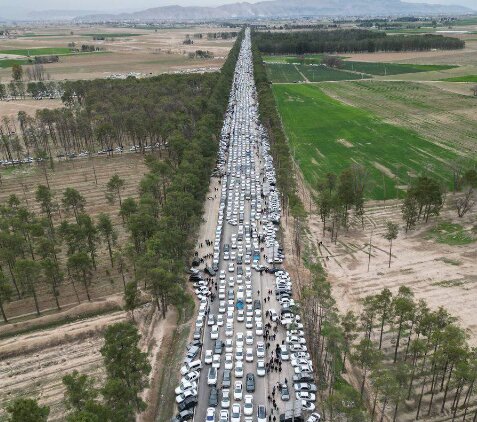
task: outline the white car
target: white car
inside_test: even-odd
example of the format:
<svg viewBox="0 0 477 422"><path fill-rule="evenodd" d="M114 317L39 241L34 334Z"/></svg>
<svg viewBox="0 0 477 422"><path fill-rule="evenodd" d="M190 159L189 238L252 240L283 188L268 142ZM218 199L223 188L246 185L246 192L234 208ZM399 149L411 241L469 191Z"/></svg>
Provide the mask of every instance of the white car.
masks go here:
<svg viewBox="0 0 477 422"><path fill-rule="evenodd" d="M300 407L304 410L310 411L314 411L315 409L315 404L310 401L302 400L297 403L302 406Z"/></svg>
<svg viewBox="0 0 477 422"><path fill-rule="evenodd" d="M220 417L219 422L229 422L229 414L228 410L221 410L220 413Z"/></svg>
<svg viewBox="0 0 477 422"><path fill-rule="evenodd" d="M221 355L219 354L215 354L213 355L212 366L215 368L219 369L221 365Z"/></svg>
<svg viewBox="0 0 477 422"><path fill-rule="evenodd" d="M220 300L219 305L219 312L222 313L222 314L226 312L226 305L225 300Z"/></svg>
<svg viewBox="0 0 477 422"><path fill-rule="evenodd" d="M219 278L221 279L225 279L226 277L226 275L225 270L220 270L220 273Z"/></svg>
<svg viewBox="0 0 477 422"><path fill-rule="evenodd" d="M230 353L226 353L225 356L225 364L224 368L230 370L234 369L233 368L233 355Z"/></svg>
<svg viewBox="0 0 477 422"><path fill-rule="evenodd" d="M244 320L244 311L241 309L237 311L237 322L243 322Z"/></svg>
<svg viewBox="0 0 477 422"><path fill-rule="evenodd" d="M319 413L315 412L308 417L308 418L306 422L320 422L321 419L321 415Z"/></svg>
<svg viewBox="0 0 477 422"><path fill-rule="evenodd" d="M263 336L263 323L261 322L256 322L255 331L256 335L259 336Z"/></svg>
<svg viewBox="0 0 477 422"><path fill-rule="evenodd" d="M224 322L223 315L217 315L216 320L216 322L217 326L223 326Z"/></svg>
<svg viewBox="0 0 477 422"><path fill-rule="evenodd" d="M225 342L225 352L228 353L232 353L233 351L233 339L226 339Z"/></svg>
<svg viewBox="0 0 477 422"><path fill-rule="evenodd" d="M183 376L181 380L182 382L184 381L188 381L190 382L195 381L199 378L200 374L200 372L198 371L191 371Z"/></svg>
<svg viewBox="0 0 477 422"><path fill-rule="evenodd" d="M206 417L205 422L215 422L215 408L213 407L208 407L206 411Z"/></svg>
<svg viewBox="0 0 477 422"><path fill-rule="evenodd" d="M227 323L225 329L225 333L226 337L232 337L233 335L233 324L231 323Z"/></svg>
<svg viewBox="0 0 477 422"><path fill-rule="evenodd" d="M265 364L264 360L258 360L257 363L257 376L263 377L266 375L266 371Z"/></svg>
<svg viewBox="0 0 477 422"><path fill-rule="evenodd" d="M232 406L231 417L231 422L240 422L241 416L241 408L240 404L236 403L235 402Z"/></svg>
<svg viewBox="0 0 477 422"><path fill-rule="evenodd" d="M197 397L197 390L195 389L187 389L182 393L176 396L176 403L179 404L189 397Z"/></svg>
<svg viewBox="0 0 477 422"><path fill-rule="evenodd" d="M230 406L230 390L228 389L223 389L222 392L221 408L224 409L228 409Z"/></svg>
<svg viewBox="0 0 477 422"><path fill-rule="evenodd" d="M178 395L182 394L185 390L192 389L197 389L197 384L195 381L189 382L191 381L183 380L175 390L175 394Z"/></svg>
<svg viewBox="0 0 477 422"><path fill-rule="evenodd" d="M243 385L241 381L235 381L234 388L234 400L242 400L243 394Z"/></svg>
<svg viewBox="0 0 477 422"><path fill-rule="evenodd" d="M246 336L246 340L245 340L247 345L253 345L254 341L253 331L247 331Z"/></svg>
<svg viewBox="0 0 477 422"><path fill-rule="evenodd" d="M245 327L248 329L252 329L253 327L253 318L251 317L247 317L245 323Z"/></svg>
<svg viewBox="0 0 477 422"><path fill-rule="evenodd" d="M212 350L206 350L205 355L205 356L204 360L205 364L212 364L212 356L213 358Z"/></svg>
<svg viewBox="0 0 477 422"><path fill-rule="evenodd" d="M232 263L230 263L228 267L228 271L230 272L234 272L235 270L235 265Z"/></svg>
<svg viewBox="0 0 477 422"><path fill-rule="evenodd" d="M237 361L235 365L235 368L234 373L236 378L243 378L243 362L241 361Z"/></svg>
<svg viewBox="0 0 477 422"><path fill-rule="evenodd" d="M303 391L298 391L300 392L296 392L296 399L299 400L304 400L314 402L316 398L315 394L309 392Z"/></svg>
<svg viewBox="0 0 477 422"><path fill-rule="evenodd" d="M246 362L253 362L254 356L253 352L253 348L246 348L245 358Z"/></svg>
<svg viewBox="0 0 477 422"><path fill-rule="evenodd" d="M243 348L239 347L241 348L236 348L235 355L235 360L238 361L243 361L244 357L244 355Z"/></svg>
<svg viewBox="0 0 477 422"><path fill-rule="evenodd" d="M265 356L265 347L264 342L257 342L256 351L257 358L264 358Z"/></svg>
<svg viewBox="0 0 477 422"><path fill-rule="evenodd" d="M245 395L244 400L244 415L247 416L252 416L253 414L253 396L251 395Z"/></svg>
<svg viewBox="0 0 477 422"><path fill-rule="evenodd" d="M213 325L211 329L210 338L213 340L218 339L219 335L219 327L217 325Z"/></svg>
<svg viewBox="0 0 477 422"><path fill-rule="evenodd" d="M244 343L244 336L242 332L237 332L235 338L235 343L236 347L243 347Z"/></svg>

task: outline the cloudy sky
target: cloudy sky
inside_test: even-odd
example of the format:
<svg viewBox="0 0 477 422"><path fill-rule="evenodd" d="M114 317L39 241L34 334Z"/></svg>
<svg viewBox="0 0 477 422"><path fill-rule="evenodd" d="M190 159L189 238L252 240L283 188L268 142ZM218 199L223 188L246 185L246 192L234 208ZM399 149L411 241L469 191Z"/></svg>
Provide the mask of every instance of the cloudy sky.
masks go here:
<svg viewBox="0 0 477 422"><path fill-rule="evenodd" d="M174 4L185 5L199 5L203 6L208 5L212 6L227 3L231 3L244 0L103 0L99 3L98 0L40 0L4 0L0 0L0 16L35 10L48 10L52 9L69 10L84 10L107 11L113 11L118 12L140 10L147 8ZM477 9L477 0L407 0L424 3L457 4ZM260 0L247 0L252 3Z"/></svg>

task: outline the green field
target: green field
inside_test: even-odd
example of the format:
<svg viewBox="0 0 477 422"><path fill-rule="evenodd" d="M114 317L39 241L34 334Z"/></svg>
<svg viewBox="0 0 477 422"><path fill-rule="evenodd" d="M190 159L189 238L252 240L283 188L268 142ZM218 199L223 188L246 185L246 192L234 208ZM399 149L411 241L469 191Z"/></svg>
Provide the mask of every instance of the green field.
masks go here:
<svg viewBox="0 0 477 422"><path fill-rule="evenodd" d="M270 81L275 82L282 83L286 83L299 82L304 80L303 76L299 73L295 66L288 64L266 64L267 73Z"/></svg>
<svg viewBox="0 0 477 422"><path fill-rule="evenodd" d="M333 81L350 80L362 79L362 75L357 73L349 72L323 66L303 65L297 65L298 70L311 82ZM371 77L368 75L364 75L364 77Z"/></svg>
<svg viewBox="0 0 477 422"><path fill-rule="evenodd" d="M344 104L324 94L318 86L305 84L297 85L274 85L273 90L294 157L300 165L305 178L310 185L315 186L320 177L329 172L339 173L355 162L365 165L369 173L369 197L375 199L392 198L400 195L400 190L395 186L400 186L404 189L411 179L425 171L432 176L450 184L450 172L444 163L456 158L456 154L424 139L411 130L386 123L375 115L361 109Z"/></svg>
<svg viewBox="0 0 477 422"><path fill-rule="evenodd" d="M477 83L477 75L465 75L463 76L454 77L450 78L442 79L442 81L451 82L473 82Z"/></svg>
<svg viewBox="0 0 477 422"><path fill-rule="evenodd" d="M274 83L284 83L303 82L307 79L311 82L334 81L351 80L362 79L362 75L357 73L349 72L323 66L309 65L298 65L273 63L267 63L266 67L270 81ZM364 76L369 78L369 75Z"/></svg>
<svg viewBox="0 0 477 422"><path fill-rule="evenodd" d="M53 47L49 48L45 47L43 48L21 49L16 49L0 50L0 54L7 54L27 56L55 55L59 55L72 54L72 49L65 47Z"/></svg>
<svg viewBox="0 0 477 422"><path fill-rule="evenodd" d="M263 56L263 61L266 63L302 63L309 64L313 63L320 64L323 58L323 54L309 54L299 57L295 56L275 55Z"/></svg>
<svg viewBox="0 0 477 422"><path fill-rule="evenodd" d="M342 67L343 69L375 75L395 75L399 74L423 72L436 71L451 69L458 66L446 65L428 65L408 64L386 63L361 62L347 61L342 61Z"/></svg>
<svg viewBox="0 0 477 422"><path fill-rule="evenodd" d="M0 59L0 68L7 68L11 67L15 64L24 65L29 63L28 60L22 59Z"/></svg>

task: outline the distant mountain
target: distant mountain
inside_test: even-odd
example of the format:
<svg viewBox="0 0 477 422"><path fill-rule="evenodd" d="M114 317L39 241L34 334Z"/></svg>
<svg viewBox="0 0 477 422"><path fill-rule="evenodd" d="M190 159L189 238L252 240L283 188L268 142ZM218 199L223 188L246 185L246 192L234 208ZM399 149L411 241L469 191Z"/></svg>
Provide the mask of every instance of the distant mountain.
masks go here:
<svg viewBox="0 0 477 422"><path fill-rule="evenodd" d="M28 20L71 20L78 17L87 16L91 16L92 14L96 14L99 12L92 10L41 10L39 11L33 11L27 12L23 19Z"/></svg>
<svg viewBox="0 0 477 422"><path fill-rule="evenodd" d="M251 19L256 18L314 17L377 16L428 15L453 15L471 13L471 9L461 6L418 3L408 3L397 0L273 0L254 3L245 2L228 4L215 7L192 7L172 6L158 7L132 13L112 14L97 14L86 16L78 16L74 21L83 22L114 21L178 21L228 19L239 18Z"/></svg>

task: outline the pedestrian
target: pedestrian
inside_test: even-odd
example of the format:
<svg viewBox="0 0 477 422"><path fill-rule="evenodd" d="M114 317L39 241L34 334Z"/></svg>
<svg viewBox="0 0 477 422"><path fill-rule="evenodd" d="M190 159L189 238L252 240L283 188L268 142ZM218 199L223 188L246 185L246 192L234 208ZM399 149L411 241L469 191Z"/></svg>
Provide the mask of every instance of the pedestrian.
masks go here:
<svg viewBox="0 0 477 422"><path fill-rule="evenodd" d="M286 377L285 380L285 384L288 384L288 381Z"/></svg>

